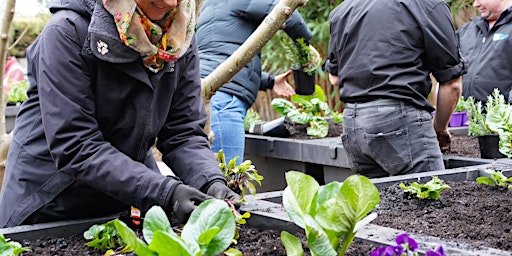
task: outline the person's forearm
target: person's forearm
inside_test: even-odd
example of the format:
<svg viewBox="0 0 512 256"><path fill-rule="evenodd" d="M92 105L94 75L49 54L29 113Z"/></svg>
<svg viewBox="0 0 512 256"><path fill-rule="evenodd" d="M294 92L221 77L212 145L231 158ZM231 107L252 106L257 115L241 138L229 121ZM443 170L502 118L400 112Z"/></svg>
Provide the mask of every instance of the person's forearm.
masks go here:
<svg viewBox="0 0 512 256"><path fill-rule="evenodd" d="M440 85L437 97L437 103L435 116L434 123L434 130L439 131L445 130L448 128L448 124L452 114L460 98L462 89L462 77L458 78L450 81Z"/></svg>

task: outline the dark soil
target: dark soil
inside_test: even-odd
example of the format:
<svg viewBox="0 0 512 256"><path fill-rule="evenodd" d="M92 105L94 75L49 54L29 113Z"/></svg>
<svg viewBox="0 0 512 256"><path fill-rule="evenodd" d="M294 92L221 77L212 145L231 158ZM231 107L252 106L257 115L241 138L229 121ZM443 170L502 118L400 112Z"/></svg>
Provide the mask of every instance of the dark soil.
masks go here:
<svg viewBox="0 0 512 256"><path fill-rule="evenodd" d="M454 182L447 181L450 188L442 191L440 200L428 200L408 199L406 195L398 185L381 189L381 202L380 207L377 211L378 217L371 223L379 225L407 231L429 235L460 243L485 246L512 252L512 190L487 186L479 184L474 181Z"/></svg>
<svg viewBox="0 0 512 256"><path fill-rule="evenodd" d="M397 186L380 189L381 201L379 208L375 210L379 216L371 223L401 230L408 232L433 236L454 242L494 248L512 252L512 199L512 190L491 187L478 184L474 181L454 182L447 181L450 188L442 191L439 201L411 199ZM238 244L233 246L242 251L246 255L265 255L271 256L287 255L280 239L280 231L274 230L262 230L244 225L241 229ZM24 246L30 246L32 251L22 255L102 255L86 247L84 238L80 234L69 238L64 238L24 242ZM349 249L346 255L368 255L377 246L365 244L356 240ZM307 248L303 233L294 234L301 239L306 252Z"/></svg>
<svg viewBox="0 0 512 256"><path fill-rule="evenodd" d="M416 233L426 234L461 243L467 243L500 249L512 252L512 190L497 189L480 185L472 181L458 183L446 182L452 187L441 192L441 199L437 201L408 199L401 189L397 186L381 189L381 203L377 211L378 217L371 223ZM277 256L286 254L280 238L280 231L274 230L262 230L244 225L241 229L238 244L233 246L242 251L244 255L267 255ZM65 256L86 255L93 256L102 254L84 245L86 242L81 233L71 237L32 241L23 241L23 245L31 247L31 252L21 254L26 256L37 255L60 255ZM452 135L452 149L446 155L480 158L480 153L477 138L462 135ZM349 249L346 255L368 255L377 246L365 244L356 240ZM336 137L341 135L341 125L330 122L329 137ZM313 139L305 134L305 126L295 128L303 131L292 134L292 138L299 139ZM303 233L294 234L303 240L303 246L307 253L307 246Z"/></svg>

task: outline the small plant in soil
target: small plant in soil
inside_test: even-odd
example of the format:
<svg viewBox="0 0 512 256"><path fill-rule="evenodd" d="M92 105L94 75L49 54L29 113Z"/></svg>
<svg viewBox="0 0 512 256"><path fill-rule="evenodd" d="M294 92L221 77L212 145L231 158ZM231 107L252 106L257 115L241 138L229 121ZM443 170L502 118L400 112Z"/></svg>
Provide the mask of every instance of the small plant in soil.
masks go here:
<svg viewBox="0 0 512 256"><path fill-rule="evenodd" d="M0 255L3 256L9 256L13 255L15 256L20 254L24 252L30 251L30 249L26 247L22 247L22 245L18 242L14 241L10 241L10 239L6 239L1 233L0 236Z"/></svg>
<svg viewBox="0 0 512 256"><path fill-rule="evenodd" d="M450 187L445 184L443 180L434 175L431 180L424 184L421 184L417 182L413 182L410 186L407 186L403 183L398 184L410 197L422 199L430 199L437 200L441 197L440 192Z"/></svg>
<svg viewBox="0 0 512 256"><path fill-rule="evenodd" d="M334 122L341 123L342 121L342 114L332 111L326 101L323 92L319 93L315 92L312 96L308 95L294 95L291 99L291 101L281 98L276 98L272 100L271 104L275 111L295 123L304 124L308 125L307 130L307 134L312 137L321 138L326 137L328 134L329 124L325 117L332 117Z"/></svg>
<svg viewBox="0 0 512 256"><path fill-rule="evenodd" d="M482 176L477 178L476 181L477 183L492 186L502 187L505 188L512 189L512 177L507 178L502 172L494 170L484 170L489 173L490 176Z"/></svg>
<svg viewBox="0 0 512 256"><path fill-rule="evenodd" d="M245 204L246 200L245 195L248 190L252 195L256 194L256 188L253 183L254 182L258 183L261 187L261 181L265 178L259 174L255 167L250 160L246 160L241 164L237 166L236 161L239 157L238 155L227 163L225 157L222 150L220 150L217 155L217 159L219 163L219 167L223 173L224 177L226 178L228 187L237 193L241 196L241 202Z"/></svg>
<svg viewBox="0 0 512 256"><path fill-rule="evenodd" d="M367 214L380 203L380 195L377 188L368 178L358 175L353 175L349 177L342 183L334 181L320 188L316 180L310 176L296 171L289 171L285 175L287 186L283 192L283 205L289 217L295 224L304 229L307 239L307 243L312 255L332 256L343 255L352 243L356 233L359 229L377 217L377 213ZM305 255L299 239L286 231L281 231L281 238L288 255Z"/></svg>
<svg viewBox="0 0 512 256"><path fill-rule="evenodd" d="M249 132L252 126L257 123L262 122L261 118L258 112L257 113L254 109L250 108L249 110L248 108L246 115L244 119L244 130L247 132Z"/></svg>
<svg viewBox="0 0 512 256"><path fill-rule="evenodd" d="M112 255L124 253L131 251L130 247L125 247L126 244L122 240L117 234L117 231L114 224L114 221L110 221L102 224L97 224L90 227L83 235L86 240L90 240L86 244L86 245L100 251L106 255ZM114 248L121 248L117 252L112 249Z"/></svg>
<svg viewBox="0 0 512 256"><path fill-rule="evenodd" d="M209 199L200 204L192 213L189 219L179 234L174 231L165 213L161 207L155 206L148 210L144 219L142 232L143 240L126 224L118 219L113 221L119 235L133 251L137 255L141 256L154 255L188 255L192 256L207 255L217 255L224 252L230 255L241 255L241 252L235 249L228 249L234 238L236 227L236 222L233 214L230 208L224 201L216 199Z"/></svg>
<svg viewBox="0 0 512 256"><path fill-rule="evenodd" d="M396 245L387 246L383 246L379 247L371 252L370 256L415 256L419 255L417 251L418 245L416 241L405 233L404 234L398 235L395 239ZM440 244L433 250L428 250L425 252L425 256L445 256L444 250Z"/></svg>

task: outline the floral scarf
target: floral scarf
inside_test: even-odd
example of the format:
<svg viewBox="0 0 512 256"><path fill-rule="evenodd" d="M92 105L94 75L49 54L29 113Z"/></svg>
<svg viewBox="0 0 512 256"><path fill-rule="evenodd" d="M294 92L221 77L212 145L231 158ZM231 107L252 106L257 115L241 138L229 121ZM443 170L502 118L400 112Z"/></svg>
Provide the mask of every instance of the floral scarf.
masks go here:
<svg viewBox="0 0 512 256"><path fill-rule="evenodd" d="M137 7L135 0L103 0L103 4L105 8L114 18L121 40L128 46L140 53L143 58L144 65L151 71L156 73L162 69L165 62L169 62L179 59L186 51L190 44L194 30L195 24L195 0L177 0L178 4L172 11L159 21L153 22L143 14L142 10Z"/></svg>

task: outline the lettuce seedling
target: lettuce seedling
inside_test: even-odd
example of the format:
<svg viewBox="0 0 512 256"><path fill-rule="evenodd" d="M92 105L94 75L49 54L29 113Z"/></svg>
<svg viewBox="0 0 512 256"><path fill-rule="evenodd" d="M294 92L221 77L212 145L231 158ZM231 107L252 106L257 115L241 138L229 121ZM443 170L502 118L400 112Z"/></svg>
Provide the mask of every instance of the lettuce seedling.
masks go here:
<svg viewBox="0 0 512 256"><path fill-rule="evenodd" d="M312 96L294 95L291 101L281 98L276 98L272 100L271 104L274 110L282 116L284 116L296 123L310 125L307 128L307 134L310 136L320 138L326 137L328 134L329 125L327 121L324 117L329 117L334 116L333 121L340 123L342 122L342 115L331 110L327 102L321 97L323 93L317 97L316 93Z"/></svg>
<svg viewBox="0 0 512 256"><path fill-rule="evenodd" d="M110 221L102 224L96 224L90 227L83 235L85 239L90 241L85 244L88 246L94 248L108 255L112 255L114 253L113 249L117 248L122 248L120 251L125 252L132 250L128 247L123 248L125 244L117 234L117 231L114 225L114 221Z"/></svg>
<svg viewBox="0 0 512 256"><path fill-rule="evenodd" d="M486 170L490 175L490 177L486 176L482 176L477 178L476 181L477 183L492 186L497 186L512 189L512 177L507 178L502 172L493 170Z"/></svg>
<svg viewBox="0 0 512 256"><path fill-rule="evenodd" d="M15 256L20 254L21 253L26 252L31 250L27 247L22 247L21 244L15 241L11 241L3 236L3 234L0 234L0 255L3 256Z"/></svg>
<svg viewBox="0 0 512 256"><path fill-rule="evenodd" d="M229 161L229 163L226 163L225 155L224 155L222 150L218 150L217 159L219 163L219 167L223 173L224 177L226 178L228 187L237 193L241 196L241 202L244 203L246 202L245 193L247 191L253 195L256 194L256 188L252 182L257 182L261 187L261 181L265 178L259 174L254 165L252 165L252 161L248 160L237 166L235 161L240 157L237 156Z"/></svg>
<svg viewBox="0 0 512 256"><path fill-rule="evenodd" d="M438 200L440 197L440 192L445 189L450 188L448 185L444 184L444 181L440 179L435 175L430 181L424 184L421 184L417 182L413 182L410 186L406 186L405 184L401 183L399 185L404 191L413 197L421 199L431 199Z"/></svg>
<svg viewBox="0 0 512 256"><path fill-rule="evenodd" d="M353 175L349 177L342 183L334 181L322 187L311 176L295 171L288 171L285 176L288 185L283 192L283 205L288 215L293 222L305 230L308 246L313 255L332 256L343 255L353 241L357 231L376 217L377 213L367 214L380 203L380 194L374 184L366 177L359 175ZM288 255L303 255L304 251L298 238L287 232L282 230L281 237Z"/></svg>
<svg viewBox="0 0 512 256"><path fill-rule="evenodd" d="M417 251L418 245L416 241L405 233L404 234L398 235L395 239L396 245L384 246L379 247L371 252L370 256L415 256L419 255ZM445 254L442 246L440 245L433 250L428 250L425 252L425 256L445 256Z"/></svg>
<svg viewBox="0 0 512 256"><path fill-rule="evenodd" d="M159 206L153 206L146 214L143 224L143 240L138 237L134 231L123 222L118 219L113 221L118 232L121 237L133 250L139 256L174 255L186 256L217 255L225 251L230 245L235 234L236 225L233 213L229 207L224 201L217 199L210 199L201 203L192 213L189 219L185 225L180 235L174 232L168 219L163 209ZM230 255L242 255L238 250L231 248L229 251Z"/></svg>

